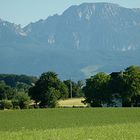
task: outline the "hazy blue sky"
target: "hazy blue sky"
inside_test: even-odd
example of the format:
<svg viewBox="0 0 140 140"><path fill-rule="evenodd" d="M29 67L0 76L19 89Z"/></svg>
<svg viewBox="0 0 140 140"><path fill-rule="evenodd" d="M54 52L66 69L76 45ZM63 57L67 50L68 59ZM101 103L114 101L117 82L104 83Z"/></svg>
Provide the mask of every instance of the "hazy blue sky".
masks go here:
<svg viewBox="0 0 140 140"><path fill-rule="evenodd" d="M71 5L75 5L80 4L84 2L107 2L116 3L122 6L133 8L140 8L140 0L0 0L0 18L13 22L17 24L25 25L31 22L34 22L40 19L45 19L49 16L57 13L60 14Z"/></svg>

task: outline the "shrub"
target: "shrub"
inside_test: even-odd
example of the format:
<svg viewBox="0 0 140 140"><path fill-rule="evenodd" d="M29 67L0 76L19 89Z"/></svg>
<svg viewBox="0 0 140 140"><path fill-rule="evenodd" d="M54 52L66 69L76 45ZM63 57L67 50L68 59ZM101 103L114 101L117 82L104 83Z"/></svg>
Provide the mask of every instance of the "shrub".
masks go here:
<svg viewBox="0 0 140 140"><path fill-rule="evenodd" d="M15 109L16 108L19 106L21 110L22 109L27 109L29 107L30 99L30 98L27 93L21 92L19 92L15 97L12 102Z"/></svg>
<svg viewBox="0 0 140 140"><path fill-rule="evenodd" d="M3 109L12 109L13 108L13 104L12 104L11 100L1 100L0 103L0 108Z"/></svg>
<svg viewBox="0 0 140 140"><path fill-rule="evenodd" d="M12 100L13 108L16 109L20 109L19 105L19 101L17 100Z"/></svg>

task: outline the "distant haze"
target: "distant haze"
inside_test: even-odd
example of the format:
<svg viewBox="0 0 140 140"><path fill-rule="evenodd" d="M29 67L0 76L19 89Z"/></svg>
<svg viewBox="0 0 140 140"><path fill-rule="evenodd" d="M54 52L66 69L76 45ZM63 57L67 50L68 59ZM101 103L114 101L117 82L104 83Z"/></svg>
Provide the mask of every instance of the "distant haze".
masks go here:
<svg viewBox="0 0 140 140"><path fill-rule="evenodd" d="M54 71L59 74L61 78L66 79L71 78L77 80L86 78L99 72L104 72L109 73L113 71L119 71L131 65L140 65L140 9L129 9L115 4L107 3L84 3L77 6L75 5L70 7L64 11L62 15L57 15L52 16L45 20L40 20L37 22L28 24L26 27L22 28L19 26L3 20L0 20L0 73L11 73L22 74L39 75L46 71Z"/></svg>

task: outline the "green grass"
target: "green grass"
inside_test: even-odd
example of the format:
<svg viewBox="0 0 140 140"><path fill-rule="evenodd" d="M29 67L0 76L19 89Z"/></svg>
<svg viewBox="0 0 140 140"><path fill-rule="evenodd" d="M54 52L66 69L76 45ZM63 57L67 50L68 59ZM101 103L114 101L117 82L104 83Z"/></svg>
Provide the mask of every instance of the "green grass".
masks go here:
<svg viewBox="0 0 140 140"><path fill-rule="evenodd" d="M63 108L58 109L44 109L32 110L0 111L0 140L57 140L140 140L140 108L83 108L79 109L75 108L71 108L67 109Z"/></svg>

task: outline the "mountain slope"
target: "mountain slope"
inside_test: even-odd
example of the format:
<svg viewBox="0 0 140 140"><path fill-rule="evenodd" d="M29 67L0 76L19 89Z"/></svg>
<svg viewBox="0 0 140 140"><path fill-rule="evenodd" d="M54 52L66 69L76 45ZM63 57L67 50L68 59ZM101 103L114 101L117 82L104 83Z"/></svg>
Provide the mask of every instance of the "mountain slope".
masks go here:
<svg viewBox="0 0 140 140"><path fill-rule="evenodd" d="M138 32L140 31L140 10L124 8L114 4L103 3L99 3L95 4L87 3L88 4L83 4L79 6L72 6L67 10L60 16L56 15L45 20L41 20L36 23L28 25L24 30L28 33L28 35L35 39L39 42L48 46L57 47L62 47L69 49L70 47L76 49L80 48L85 49L90 49L100 47L112 49L124 50L135 49L135 48L139 42L135 42L139 36Z"/></svg>
<svg viewBox="0 0 140 140"><path fill-rule="evenodd" d="M33 74L37 75L45 71L52 70L57 72L63 78L69 78L71 77L75 80L82 79L95 73L101 71L110 72L119 70L133 64L140 65L140 55L139 57L140 51L140 9L131 9L125 8L115 4L105 3L85 3L78 6L72 6L65 11L62 15L55 15L50 17L45 20L39 20L38 22L32 23L23 28L23 29L19 26L6 22L7 26L3 25L6 23L4 21L0 21L0 62L1 66L0 73L18 73Z"/></svg>

